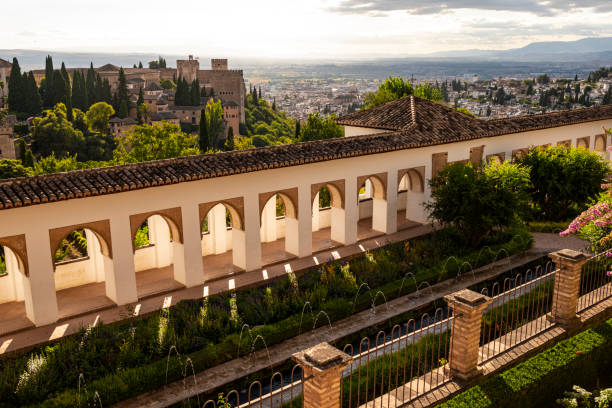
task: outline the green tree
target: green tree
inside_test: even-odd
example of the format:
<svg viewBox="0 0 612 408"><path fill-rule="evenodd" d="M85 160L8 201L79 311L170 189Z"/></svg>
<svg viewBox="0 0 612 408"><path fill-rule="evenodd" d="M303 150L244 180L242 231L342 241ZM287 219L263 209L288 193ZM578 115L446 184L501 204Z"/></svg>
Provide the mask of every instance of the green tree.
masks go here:
<svg viewBox="0 0 612 408"><path fill-rule="evenodd" d="M509 227L519 220L527 212L529 196L527 190L530 185L528 168L508 162L500 163L492 161L483 168L476 167L471 164L453 164L446 167L435 177L429 181L432 193L432 201L425 203L425 207L429 212L429 217L442 225L455 227L464 236L472 248L477 247L483 239L497 229Z"/></svg>
<svg viewBox="0 0 612 408"><path fill-rule="evenodd" d="M301 124L300 120L296 120L295 129L295 139L298 140L299 140L301 132Z"/></svg>
<svg viewBox="0 0 612 408"><path fill-rule="evenodd" d="M137 120L139 124L143 124L143 120L140 109L140 106L144 104L143 88L141 87L140 86L137 102Z"/></svg>
<svg viewBox="0 0 612 408"><path fill-rule="evenodd" d="M200 116L199 141L199 148L202 153L206 153L210 147L210 142L208 133L207 118L206 109L202 107Z"/></svg>
<svg viewBox="0 0 612 408"><path fill-rule="evenodd" d="M160 124L149 125L147 124L135 126L132 130L122 135L117 137L117 147L113 153L113 160L117 163L121 164L163 159L189 155L199 154L196 135L191 135L181 132L179 126L171 123L163 122Z"/></svg>
<svg viewBox="0 0 612 408"><path fill-rule="evenodd" d="M53 90L54 98L52 106L54 106L60 103L64 104L66 95L66 84L64 79L59 70L54 70L53 75Z"/></svg>
<svg viewBox="0 0 612 408"><path fill-rule="evenodd" d="M26 85L26 92L27 98L26 102L27 112L34 115L40 113L42 109L42 103L38 87L37 85L32 71L30 71L28 75L24 74L24 81Z"/></svg>
<svg viewBox="0 0 612 408"><path fill-rule="evenodd" d="M234 134L232 126L229 126L226 140L224 146L224 147L226 151L233 151L235 148Z"/></svg>
<svg viewBox="0 0 612 408"><path fill-rule="evenodd" d="M18 151L18 155L19 159L23 162L24 161L27 147L25 142L24 139L20 139L17 143ZM0 120L0 124L2 123Z"/></svg>
<svg viewBox="0 0 612 408"><path fill-rule="evenodd" d="M444 97L438 88L437 88L426 81L418 86L414 90L414 96L434 101L443 101Z"/></svg>
<svg viewBox="0 0 612 408"><path fill-rule="evenodd" d="M17 58L13 58L12 66L8 83L8 102L9 110L16 112L26 112L26 93L25 88L26 88Z"/></svg>
<svg viewBox="0 0 612 408"><path fill-rule="evenodd" d="M72 123L67 120L66 106L60 102L51 110L46 110L43 117L38 117L33 120L32 137L33 140L32 147L35 152L42 156L47 156L54 152L60 157L77 152L82 148L84 141L84 137L82 132L73 128Z"/></svg>
<svg viewBox="0 0 612 408"><path fill-rule="evenodd" d="M198 79L197 78L192 82L190 90L190 105L193 106L200 106L200 87Z"/></svg>
<svg viewBox="0 0 612 408"><path fill-rule="evenodd" d="M380 84L377 91L368 93L364 97L365 104L363 109L368 109L413 94L413 89L412 85L408 79L404 79L400 77L395 77L389 76L384 82Z"/></svg>
<svg viewBox="0 0 612 408"><path fill-rule="evenodd" d="M35 164L35 161L34 156L32 150L28 148L25 152L25 155L23 160L23 164L24 166L29 168L33 168Z"/></svg>
<svg viewBox="0 0 612 408"><path fill-rule="evenodd" d="M343 128L335 123L334 119L337 118L333 115L322 117L319 113L309 114L309 115L305 124L301 129L301 134L300 141L309 141L343 137L344 135Z"/></svg>
<svg viewBox="0 0 612 408"><path fill-rule="evenodd" d="M46 157L40 158L34 166L33 172L35 175L46 174L51 174L72 171L80 169L81 167L77 161L76 155L67 155L58 159L53 151L51 154Z"/></svg>
<svg viewBox="0 0 612 408"><path fill-rule="evenodd" d="M87 92L87 88L84 76L80 71L76 70L73 76L73 80L72 97L73 107L85 111L89 108L88 101Z"/></svg>
<svg viewBox="0 0 612 408"><path fill-rule="evenodd" d="M18 160L4 159L0 159L0 179L7 179L19 177L23 177L32 175L31 170L23 166L21 162Z"/></svg>
<svg viewBox="0 0 612 408"><path fill-rule="evenodd" d="M160 84L160 86L164 89L175 89L177 85L171 80L165 79L161 79ZM204 87L203 89L205 89Z"/></svg>
<svg viewBox="0 0 612 408"><path fill-rule="evenodd" d="M114 108L119 113L117 113L120 118L124 118L128 117L130 108L129 99L125 74L124 69L120 67L118 81L117 100L117 104Z"/></svg>
<svg viewBox="0 0 612 408"><path fill-rule="evenodd" d="M45 60L45 74L43 91L44 99L44 106L49 108L53 106L55 100L53 82L53 71L54 73L52 57L48 55Z"/></svg>
<svg viewBox="0 0 612 408"><path fill-rule="evenodd" d="M143 65L141 61L139 61L138 68L142 69L143 67Z"/></svg>
<svg viewBox="0 0 612 408"><path fill-rule="evenodd" d="M515 159L516 163L530 168L530 178L533 186L530 191L531 200L538 214L548 220L564 220L571 216L585 208L586 204L602 191L601 186L609 170L607 163L598 153L589 151L583 148L569 148L562 146L543 148L532 148L524 155Z"/></svg>
<svg viewBox="0 0 612 408"><path fill-rule="evenodd" d="M100 100L100 95L97 91L96 86L96 80L99 79L99 75L97 75L93 67L93 63L90 63L90 67L87 71L85 83L87 99L86 106L84 110L96 102Z"/></svg>
<svg viewBox="0 0 612 408"><path fill-rule="evenodd" d="M209 137L210 147L214 149L218 147L218 142L219 136L223 130L223 110L221 100L216 101L212 98L210 98L205 107L206 111L206 120L207 132Z"/></svg>
<svg viewBox="0 0 612 408"><path fill-rule="evenodd" d="M151 109L148 104L144 103L143 103L138 106L137 110L138 114L142 119L143 123L147 123L150 118L152 113Z"/></svg>
<svg viewBox="0 0 612 408"><path fill-rule="evenodd" d="M109 127L109 120L115 113L113 107L105 102L99 102L92 105L88 110L85 115L87 124L92 132L99 132L104 134L108 134L110 132Z"/></svg>

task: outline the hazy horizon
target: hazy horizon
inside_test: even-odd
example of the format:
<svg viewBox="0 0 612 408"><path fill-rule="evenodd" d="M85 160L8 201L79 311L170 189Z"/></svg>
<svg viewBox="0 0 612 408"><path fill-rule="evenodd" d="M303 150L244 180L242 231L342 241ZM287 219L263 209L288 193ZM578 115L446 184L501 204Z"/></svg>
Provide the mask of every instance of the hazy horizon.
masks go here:
<svg viewBox="0 0 612 408"><path fill-rule="evenodd" d="M533 42L546 41L571 41L586 37L612 36L612 3L608 0L589 0L572 3L562 1L518 0L511 2L500 0L449 0L443 3L433 3L426 0L314 0L307 2L272 0L253 2L239 0L228 7L226 3L177 0L170 6L157 0L146 2L109 0L102 6L94 7L75 0L48 2L36 0L3 4L3 23L0 27L0 49L47 50L58 52L183 55L218 56L280 60L356 60L413 56L445 51L506 49L519 48Z"/></svg>

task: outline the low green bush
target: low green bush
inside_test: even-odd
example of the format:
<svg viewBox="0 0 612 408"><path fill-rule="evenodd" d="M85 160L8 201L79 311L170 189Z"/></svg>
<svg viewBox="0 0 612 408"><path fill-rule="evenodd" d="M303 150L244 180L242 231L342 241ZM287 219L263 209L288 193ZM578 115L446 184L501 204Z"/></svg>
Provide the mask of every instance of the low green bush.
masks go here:
<svg viewBox="0 0 612 408"><path fill-rule="evenodd" d="M511 369L487 379L481 384L473 387L437 407L442 408L521 407L540 407L549 406L566 390L571 388L574 383L590 384L598 377L609 374L612 370L612 319L596 327L589 329L563 341Z"/></svg>
<svg viewBox="0 0 612 408"><path fill-rule="evenodd" d="M528 229L530 232L549 233L559 233L566 230L571 220L566 221L532 221L527 224Z"/></svg>
<svg viewBox="0 0 612 408"><path fill-rule="evenodd" d="M431 236L391 245L354 257L344 264L335 262L315 268L298 277L292 275L269 282L263 286L212 296L205 299L185 300L170 308L143 319L98 326L25 355L3 361L0 371L0 407L33 405L49 398L42 406L75 406L79 399L77 388L79 374L83 373L89 392L99 391L105 405L160 387L166 382L166 362L171 348L175 347L182 357L169 358L168 382L183 378L181 362L188 356L193 362L194 370L198 372L262 348L264 342L270 346L312 329L318 312L325 311L332 322L383 302L414 291L423 281L433 282L455 276L461 267L467 262L476 267L528 248L532 240L525 231L508 231L487 239L488 248L476 251L458 247L453 231L441 231ZM327 318L320 314L316 326L327 325ZM458 262L445 262L450 253L456 254ZM404 276L409 272L414 275L416 282ZM253 329L251 333L246 329L241 333L244 324ZM313 313L304 305L310 303ZM264 340L254 341L260 335Z"/></svg>

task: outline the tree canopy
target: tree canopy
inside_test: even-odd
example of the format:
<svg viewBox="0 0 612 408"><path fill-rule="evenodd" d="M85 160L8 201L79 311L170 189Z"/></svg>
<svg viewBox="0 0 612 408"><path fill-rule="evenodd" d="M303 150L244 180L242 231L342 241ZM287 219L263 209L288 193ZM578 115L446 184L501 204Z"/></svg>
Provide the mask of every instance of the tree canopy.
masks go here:
<svg viewBox="0 0 612 408"><path fill-rule="evenodd" d="M78 152L84 141L84 136L82 131L74 129L72 123L68 121L66 107L63 103L59 103L52 109L45 111L43 117L34 118L32 131L33 147L34 151L43 156L48 156L54 153L60 157Z"/></svg>
<svg viewBox="0 0 612 408"><path fill-rule="evenodd" d="M309 114L305 124L301 128L301 132L300 141L307 141L327 139L343 137L344 133L343 128L334 122L335 116L331 115L323 117L318 112L313 114Z"/></svg>
<svg viewBox="0 0 612 408"><path fill-rule="evenodd" d="M364 95L364 105L363 109L368 109L411 95L434 101L442 101L446 100L445 94L447 91L445 82L441 89L438 84L435 86L426 81L414 88L411 82L406 78L389 76L384 82L380 84L377 91L368 93Z"/></svg>
<svg viewBox="0 0 612 408"><path fill-rule="evenodd" d="M18 177L23 177L32 175L32 171L28 168L23 166L20 160L0 159L0 179L6 179Z"/></svg>
<svg viewBox="0 0 612 408"><path fill-rule="evenodd" d="M425 208L429 211L431 219L436 221L443 225L452 225L464 235L472 247L477 247L483 238L491 234L494 229L507 227L512 225L528 211L529 168L508 162L500 163L492 161L483 168L476 167L471 164L451 164L429 181L432 191L432 201L425 203Z"/></svg>
<svg viewBox="0 0 612 408"><path fill-rule="evenodd" d="M197 136L184 133L180 131L180 126L165 122L160 124L149 125L145 124L136 126L130 131L117 137L117 147L114 152L113 159L117 164L132 163L153 160L157 160L182 156L199 154Z"/></svg>
<svg viewBox="0 0 612 408"><path fill-rule="evenodd" d="M532 185L530 191L531 199L538 214L549 220L563 220L582 210L585 205L602 191L601 186L609 170L607 163L598 153L589 151L583 148L568 148L564 146L543 148L532 148L526 154L514 159L517 163L529 168Z"/></svg>

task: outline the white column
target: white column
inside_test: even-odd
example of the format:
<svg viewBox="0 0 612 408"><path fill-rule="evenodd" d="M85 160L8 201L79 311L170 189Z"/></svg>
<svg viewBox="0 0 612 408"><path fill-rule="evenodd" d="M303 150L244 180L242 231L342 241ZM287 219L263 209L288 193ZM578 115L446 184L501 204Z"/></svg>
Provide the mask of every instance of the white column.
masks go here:
<svg viewBox="0 0 612 408"><path fill-rule="evenodd" d="M87 269L89 279L93 282L100 282L104 281L104 260L101 252L101 248L98 239L92 231L88 229L85 229L85 234L87 242L87 252L89 259Z"/></svg>
<svg viewBox="0 0 612 408"><path fill-rule="evenodd" d="M151 244L154 244L155 262L156 267L160 268L168 266L172 263L172 246L170 238L170 231L168 223L164 219L164 218L158 215L154 215L148 218L148 223L149 239Z"/></svg>
<svg viewBox="0 0 612 408"><path fill-rule="evenodd" d="M277 230L276 207L276 196L273 196L265 205L262 212L261 221L261 234L260 236L261 242L274 242L277 238Z"/></svg>
<svg viewBox="0 0 612 408"><path fill-rule="evenodd" d="M331 239L342 244L347 245L354 244L357 240L357 225L359 216L358 197L358 188L356 185L357 181L355 176L350 176L345 179L345 209L332 207L331 220Z"/></svg>
<svg viewBox="0 0 612 408"><path fill-rule="evenodd" d="M312 231L317 231L321 228L320 227L319 221L320 217L319 211L320 213L319 202L319 193L317 193L312 204Z"/></svg>
<svg viewBox="0 0 612 408"><path fill-rule="evenodd" d="M235 265L248 271L259 269L262 265L262 260L260 232L259 198L257 193L244 195L244 214L245 218L244 223L244 231L235 230L233 237L233 261Z"/></svg>
<svg viewBox="0 0 612 408"><path fill-rule="evenodd" d="M298 187L298 219L286 217L285 246L285 251L303 258L312 254L312 223L311 204L310 199L311 193L309 185L302 185Z"/></svg>
<svg viewBox="0 0 612 408"><path fill-rule="evenodd" d="M138 298L134 265L134 257L133 244L130 226L129 218L126 216L122 217L111 218L110 223L112 246L112 260L104 256L105 269L105 278L106 296L119 305L137 302Z"/></svg>
<svg viewBox="0 0 612 408"><path fill-rule="evenodd" d="M209 213L209 229L213 242L213 250L216 255L227 251L227 239L226 210L225 206L221 204L218 204L212 208Z"/></svg>
<svg viewBox="0 0 612 408"><path fill-rule="evenodd" d="M181 207L183 230L183 239L184 243L180 244L176 238L174 241L174 279L187 287L196 286L203 283L204 279L202 255L201 252L201 232L198 206L195 204L191 205L185 205Z"/></svg>
<svg viewBox="0 0 612 408"><path fill-rule="evenodd" d="M36 232L26 234L26 244L28 256L29 270L29 277L23 279L24 293L24 298L27 316L37 327L56 322L58 318L58 309L55 286L53 264L54 254L50 254L50 242L48 230L41 229Z"/></svg>

